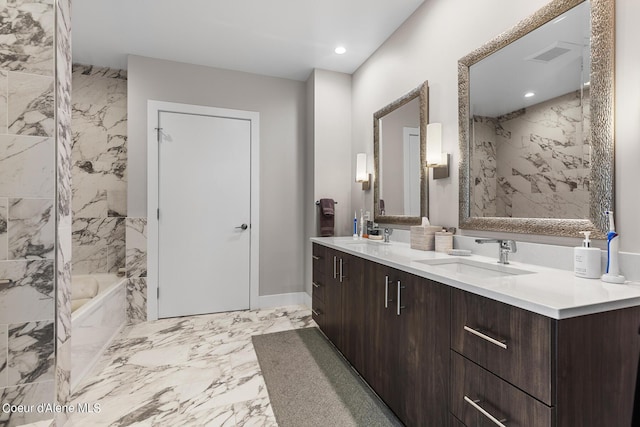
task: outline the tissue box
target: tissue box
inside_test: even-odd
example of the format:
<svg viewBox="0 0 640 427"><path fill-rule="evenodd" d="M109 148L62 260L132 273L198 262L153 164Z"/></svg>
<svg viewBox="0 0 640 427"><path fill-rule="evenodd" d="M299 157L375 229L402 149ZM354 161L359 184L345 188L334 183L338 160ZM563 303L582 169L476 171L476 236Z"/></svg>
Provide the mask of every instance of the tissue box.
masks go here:
<svg viewBox="0 0 640 427"><path fill-rule="evenodd" d="M434 250L435 244L435 233L442 231L442 227L438 226L410 226L410 247L413 249L423 250L427 251Z"/></svg>

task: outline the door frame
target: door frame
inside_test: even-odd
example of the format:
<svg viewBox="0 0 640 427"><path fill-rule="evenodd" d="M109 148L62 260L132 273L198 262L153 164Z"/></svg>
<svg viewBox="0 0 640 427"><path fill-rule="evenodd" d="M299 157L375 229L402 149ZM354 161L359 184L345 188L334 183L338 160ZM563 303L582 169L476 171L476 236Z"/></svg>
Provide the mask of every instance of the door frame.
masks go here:
<svg viewBox="0 0 640 427"><path fill-rule="evenodd" d="M147 226L148 234L147 257L147 320L158 320L159 249L158 244L159 224L157 216L159 187L158 177L159 163L159 156L157 130L159 113L167 112L214 116L228 118L250 120L250 183L251 187L250 204L251 223L250 228L250 309L258 307L259 293L259 158L259 112L229 109L152 100L147 100Z"/></svg>

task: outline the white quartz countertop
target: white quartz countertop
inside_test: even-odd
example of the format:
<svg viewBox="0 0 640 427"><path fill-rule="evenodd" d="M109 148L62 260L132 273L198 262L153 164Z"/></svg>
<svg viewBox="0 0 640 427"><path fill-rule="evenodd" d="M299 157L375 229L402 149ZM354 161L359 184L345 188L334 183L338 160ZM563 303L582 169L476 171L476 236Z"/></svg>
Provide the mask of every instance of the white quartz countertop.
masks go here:
<svg viewBox="0 0 640 427"><path fill-rule="evenodd" d="M463 290L556 319L562 319L640 305L640 283L629 283L622 285L605 283L597 279L585 279L576 277L573 272L517 262L510 262L508 268L527 271L527 274L507 275L500 277L484 277L476 274L455 271L442 265L430 265L420 261L435 262L430 260L459 258L476 263L487 263L494 269L497 262L497 247L495 259L476 255L456 257L441 253L411 249L409 244L397 242L387 243L365 239L355 240L351 237L328 237L324 238L311 238L312 242L350 254Z"/></svg>

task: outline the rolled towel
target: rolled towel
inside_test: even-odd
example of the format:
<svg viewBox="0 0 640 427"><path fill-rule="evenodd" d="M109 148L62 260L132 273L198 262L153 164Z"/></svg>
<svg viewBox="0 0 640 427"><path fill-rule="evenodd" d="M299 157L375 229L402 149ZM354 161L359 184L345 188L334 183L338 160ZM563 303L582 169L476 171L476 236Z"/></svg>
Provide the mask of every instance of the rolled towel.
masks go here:
<svg viewBox="0 0 640 427"><path fill-rule="evenodd" d="M99 283L95 277L88 275L81 275L77 276L72 277L71 301L75 300L91 298L95 297L97 295L99 288Z"/></svg>

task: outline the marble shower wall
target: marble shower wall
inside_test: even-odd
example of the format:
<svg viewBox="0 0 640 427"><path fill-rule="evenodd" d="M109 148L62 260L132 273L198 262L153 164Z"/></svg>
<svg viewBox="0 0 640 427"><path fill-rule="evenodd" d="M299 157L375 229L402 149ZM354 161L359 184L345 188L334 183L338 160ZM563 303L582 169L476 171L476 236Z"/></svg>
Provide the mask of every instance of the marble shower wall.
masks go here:
<svg viewBox="0 0 640 427"><path fill-rule="evenodd" d="M126 246L125 242L127 185L126 171L127 155L127 85L126 71L73 64L72 74L72 126L73 144L71 154L72 169L73 229L73 274L83 274L116 272L126 264Z"/></svg>
<svg viewBox="0 0 640 427"><path fill-rule="evenodd" d="M56 168L55 143L56 131L54 93L54 47L55 12L53 0L17 0L0 2L0 49L3 53L0 57L0 279L9 280L8 284L0 285L0 404L9 403L13 405L53 402L55 397L54 270L54 261L56 254L55 206L56 192ZM25 413L21 414L0 412L0 427L11 426L52 418L53 414Z"/></svg>
<svg viewBox="0 0 640 427"><path fill-rule="evenodd" d="M553 218L589 218L590 134L589 103L588 90L582 93L574 92L495 118L474 116L473 133L474 138L471 171L472 183L471 216L482 216Z"/></svg>
<svg viewBox="0 0 640 427"><path fill-rule="evenodd" d="M147 218L127 218L126 229L126 265L128 281L127 284L127 316L129 323L134 324L146 321L147 317L147 311L146 307L147 301Z"/></svg>

